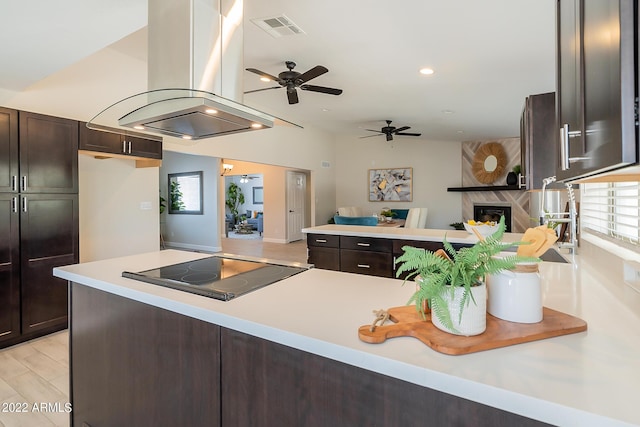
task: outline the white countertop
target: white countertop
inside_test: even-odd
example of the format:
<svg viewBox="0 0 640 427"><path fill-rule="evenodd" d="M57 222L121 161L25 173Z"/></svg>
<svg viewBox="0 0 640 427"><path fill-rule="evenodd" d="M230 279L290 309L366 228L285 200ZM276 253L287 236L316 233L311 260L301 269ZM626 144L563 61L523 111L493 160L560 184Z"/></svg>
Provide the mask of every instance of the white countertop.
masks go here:
<svg viewBox="0 0 640 427"><path fill-rule="evenodd" d="M621 283L612 283L606 269L596 269L594 261L575 257L573 264L544 263L540 266L545 306L579 317L587 321L589 329L585 332L461 356L451 356L438 353L412 337L393 338L382 344L367 344L358 339L358 328L373 321L372 310L404 305L413 291L413 284L402 285L400 280L314 269L227 302L210 299L121 277L122 270L138 271L209 256L205 254L168 250L54 269L54 275L59 277L266 339L305 351L556 425L567 426L609 426L640 425L640 412L637 407L640 382L640 294Z"/></svg>
<svg viewBox="0 0 640 427"><path fill-rule="evenodd" d="M467 232L466 230L451 230L429 229L407 228L397 228L374 226L340 225L328 224L320 226L310 227L302 229L302 233L313 234L321 234L351 236L362 237L373 237L393 239L404 239L442 242L446 236L447 242L454 243L459 243L474 244L479 240L476 236ZM504 233L503 242L513 242L521 240L523 233Z"/></svg>

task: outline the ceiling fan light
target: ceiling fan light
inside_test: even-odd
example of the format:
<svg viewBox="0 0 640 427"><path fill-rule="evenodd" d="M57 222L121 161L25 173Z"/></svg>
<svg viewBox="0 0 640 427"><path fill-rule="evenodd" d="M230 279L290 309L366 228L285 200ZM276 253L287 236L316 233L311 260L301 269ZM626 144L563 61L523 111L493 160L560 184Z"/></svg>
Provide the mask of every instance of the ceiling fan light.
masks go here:
<svg viewBox="0 0 640 427"><path fill-rule="evenodd" d="M214 115L212 114L217 114L218 112L218 111L214 109L209 108L204 111L208 114Z"/></svg>
<svg viewBox="0 0 640 427"><path fill-rule="evenodd" d="M260 80L264 82L269 82L272 80L270 79L265 77L261 77Z"/></svg>
<svg viewBox="0 0 640 427"><path fill-rule="evenodd" d="M251 124L251 127L255 129L259 129L263 127L263 125L258 123L255 123Z"/></svg>

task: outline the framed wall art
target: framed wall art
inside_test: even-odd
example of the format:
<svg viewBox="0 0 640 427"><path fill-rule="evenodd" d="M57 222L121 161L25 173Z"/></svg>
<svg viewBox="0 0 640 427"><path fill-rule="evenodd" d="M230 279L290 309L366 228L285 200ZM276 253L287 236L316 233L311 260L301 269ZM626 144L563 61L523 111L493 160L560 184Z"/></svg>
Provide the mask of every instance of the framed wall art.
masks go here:
<svg viewBox="0 0 640 427"><path fill-rule="evenodd" d="M368 177L369 187L369 202L391 202L395 201L402 202L412 202L412 168L407 168L381 169L369 169Z"/></svg>

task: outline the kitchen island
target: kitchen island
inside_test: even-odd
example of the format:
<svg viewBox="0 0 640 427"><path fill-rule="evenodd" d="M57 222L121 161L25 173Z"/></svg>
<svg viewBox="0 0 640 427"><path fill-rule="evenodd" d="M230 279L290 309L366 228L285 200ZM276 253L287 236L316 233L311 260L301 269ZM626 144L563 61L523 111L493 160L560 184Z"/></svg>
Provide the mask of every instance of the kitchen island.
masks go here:
<svg viewBox="0 0 640 427"><path fill-rule="evenodd" d="M425 425L542 425L537 422L565 426L611 426L640 425L640 413L637 409L637 388L640 383L640 295L619 281L592 257L575 256L570 264L542 263L541 269L545 306L585 319L589 326L586 332L460 356L441 355L411 337L395 338L381 344L368 344L358 340L358 327L373 322L372 310L405 305L413 287L394 279L316 269L312 269L233 300L224 302L120 277L123 270L136 271L202 258L205 254L177 251L161 251L54 269L54 275L72 282L70 327L73 418L76 426L103 416L95 425L171 425L171 414L194 425ZM158 407L169 408L167 418L153 417ZM123 397L129 388L137 396L133 404Z"/></svg>

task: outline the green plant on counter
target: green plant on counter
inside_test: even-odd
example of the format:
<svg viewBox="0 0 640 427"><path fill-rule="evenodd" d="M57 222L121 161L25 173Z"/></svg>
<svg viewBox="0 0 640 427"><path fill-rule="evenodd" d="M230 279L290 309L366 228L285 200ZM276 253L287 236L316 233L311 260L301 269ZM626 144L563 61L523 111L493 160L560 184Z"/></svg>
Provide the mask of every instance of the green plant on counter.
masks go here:
<svg viewBox="0 0 640 427"><path fill-rule="evenodd" d="M465 230L464 224L461 222L455 222L448 225L452 227L456 230Z"/></svg>
<svg viewBox="0 0 640 427"><path fill-rule="evenodd" d="M521 174L521 165L519 164L513 167L512 171L517 175Z"/></svg>
<svg viewBox="0 0 640 427"><path fill-rule="evenodd" d="M512 243L502 243L501 240L505 231L504 215L500 221L498 229L493 235L489 236L470 247L464 247L456 251L452 245L445 238L443 242L445 252L441 250L435 252L408 246L403 247L403 254L395 260L395 265L401 265L397 268L396 275L398 278L403 272L410 272L404 281L420 276L419 287L409 300L408 304L415 302L417 310L424 316L423 306L424 300L428 302L433 314L448 328L455 331L446 300L452 300L456 286L465 288L461 303L460 318L463 310L471 302L476 303L471 292L471 287L481 284L485 281L486 276L505 270L512 269L520 262L538 262L539 258L523 257L515 254L503 257L494 257L499 253L522 242Z"/></svg>

